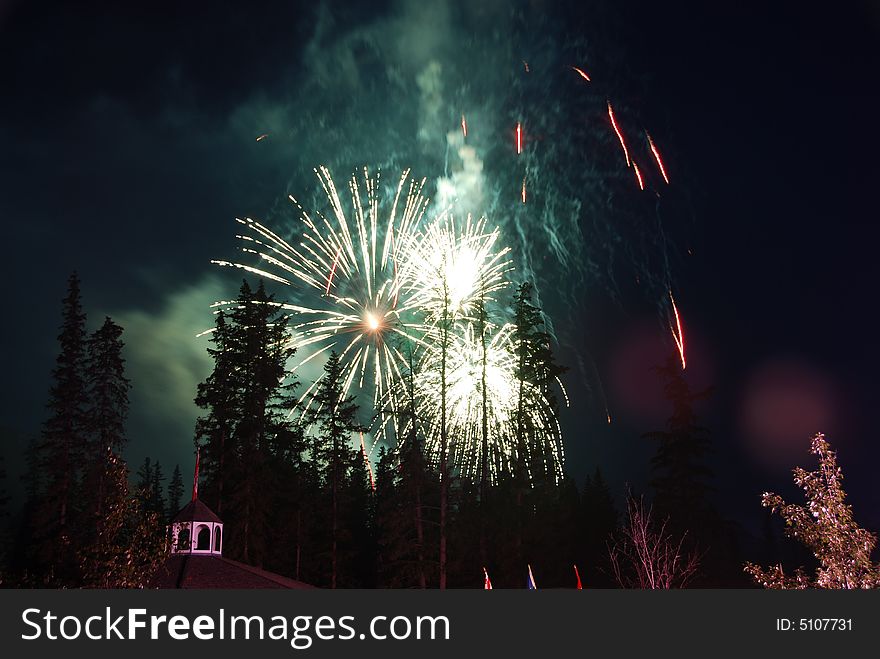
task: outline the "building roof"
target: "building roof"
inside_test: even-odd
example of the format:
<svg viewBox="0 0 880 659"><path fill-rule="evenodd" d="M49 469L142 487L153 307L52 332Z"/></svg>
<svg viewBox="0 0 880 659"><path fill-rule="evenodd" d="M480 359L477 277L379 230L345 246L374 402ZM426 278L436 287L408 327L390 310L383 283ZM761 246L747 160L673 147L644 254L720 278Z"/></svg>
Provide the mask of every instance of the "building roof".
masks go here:
<svg viewBox="0 0 880 659"><path fill-rule="evenodd" d="M222 523L222 520L206 505L200 499L194 499L179 511L171 522L183 522L194 521Z"/></svg>
<svg viewBox="0 0 880 659"><path fill-rule="evenodd" d="M151 581L151 587L163 589L310 589L314 586L216 555L171 554Z"/></svg>

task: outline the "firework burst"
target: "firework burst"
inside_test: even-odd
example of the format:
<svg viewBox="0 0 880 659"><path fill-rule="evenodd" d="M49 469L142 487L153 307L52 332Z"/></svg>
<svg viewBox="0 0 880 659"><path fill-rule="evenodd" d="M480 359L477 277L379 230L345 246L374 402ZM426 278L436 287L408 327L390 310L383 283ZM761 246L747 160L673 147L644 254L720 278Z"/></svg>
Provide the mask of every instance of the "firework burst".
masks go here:
<svg viewBox="0 0 880 659"><path fill-rule="evenodd" d="M373 177L365 167L362 178L355 174L349 179L350 209L345 206L327 167L321 167L315 170L330 206L331 213L309 212L291 195L291 199L298 209L301 232L295 240L287 241L264 225L252 219L238 220L246 230L236 237L243 242L242 252L259 257L262 268L229 261L213 261L219 265L238 268L296 289L296 303L279 303L280 308L293 313L289 345L297 349L293 373L308 363L335 349L343 365L343 384L346 395L371 386L374 407L398 377L402 357L391 339L396 335L408 336L425 334L415 318L405 322L401 312L399 266L401 245L409 245L429 202L423 193L424 181L411 180L408 169L401 175L386 215L380 199L380 176ZM303 392L300 401L303 415L310 408L320 377Z"/></svg>
<svg viewBox="0 0 880 659"><path fill-rule="evenodd" d="M485 216L475 221L469 214L463 224L447 212L443 212L423 231L411 235L401 254L399 280L402 296L406 298L403 309L422 315L432 327L440 320L452 321L471 318L476 304L493 301L493 295L508 286L507 276L512 269L508 247L499 247L500 233L497 228L489 230Z"/></svg>
<svg viewBox="0 0 880 659"><path fill-rule="evenodd" d="M558 479L562 476L563 454L560 429L554 408L541 390L532 384L517 380L513 325L496 328L487 325L485 333L480 331L480 324L468 321L457 326L450 336L445 356L446 386L446 416L449 463L459 475L476 480L482 477L482 463L485 450L487 480L494 483L503 471L514 472L518 464L529 467L541 461L544 472ZM422 420L427 452L433 462L439 463L442 413L442 389L443 352L436 342L431 342L423 357L414 381L417 418ZM521 426L528 429L523 446L517 446L517 410L522 410Z"/></svg>

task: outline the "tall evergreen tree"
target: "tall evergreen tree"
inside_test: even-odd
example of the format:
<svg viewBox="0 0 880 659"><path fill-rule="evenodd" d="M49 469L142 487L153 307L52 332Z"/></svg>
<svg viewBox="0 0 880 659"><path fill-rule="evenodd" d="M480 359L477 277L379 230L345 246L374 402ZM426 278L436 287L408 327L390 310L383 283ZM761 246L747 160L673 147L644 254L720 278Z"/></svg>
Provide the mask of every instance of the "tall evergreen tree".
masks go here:
<svg viewBox="0 0 880 659"><path fill-rule="evenodd" d="M121 339L123 329L106 316L103 325L90 336L88 343L87 382L90 405L88 409L89 425L94 445L102 456L106 454L108 448L117 453L123 449L126 442L124 428L128 413L130 382L125 376L125 361L121 354L124 344Z"/></svg>
<svg viewBox="0 0 880 659"><path fill-rule="evenodd" d="M168 488L168 504L166 516L168 520L172 520L181 507L181 502L184 492L184 488L179 463L174 468Z"/></svg>
<svg viewBox="0 0 880 659"><path fill-rule="evenodd" d="M324 480L330 492L331 559L330 574L330 588L337 588L340 530L340 495L354 459L354 452L350 446L351 434L365 430L357 421L358 407L353 398L344 396L342 366L336 353L332 351L325 365L323 375L317 386L309 418L317 429L314 458L325 468Z"/></svg>
<svg viewBox="0 0 880 659"><path fill-rule="evenodd" d="M213 371L204 382L199 384L195 402L197 406L208 411L206 416L197 418L194 441L201 447L204 465L203 469L217 514L222 515L225 489L229 468L235 462L235 448L233 430L239 413L238 398L238 384L242 375L237 365L240 360L240 347L224 312L220 310L216 317L216 327L210 339L214 346L207 351L214 361Z"/></svg>
<svg viewBox="0 0 880 659"><path fill-rule="evenodd" d="M94 541L95 519L104 516L103 504L106 498L104 477L108 471L107 459L111 452L120 453L125 444L125 424L128 412L130 383L125 376L123 355L122 328L106 316L103 325L90 336L87 343L86 380L88 395L87 422L88 442L83 471L82 496L84 517L80 535L84 544Z"/></svg>
<svg viewBox="0 0 880 659"><path fill-rule="evenodd" d="M230 315L238 348L236 369L241 375L238 384L238 411L234 433L237 454L235 464L235 514L232 518L232 529L242 539L241 555L244 561L259 565L263 564L269 533L269 502L264 485L271 477L272 455L287 447L278 445L279 440L287 445L295 432L287 416L294 403L291 393L294 385L287 382L286 364L295 353L286 340L287 318L278 314L273 297L267 293L261 280L254 292L244 281L239 296L239 304Z"/></svg>
<svg viewBox="0 0 880 659"><path fill-rule="evenodd" d="M277 484L290 478L290 466L298 460L302 442L300 428L287 417L295 402L292 394L297 383L288 377L286 365L294 353L287 340L287 316L279 312L273 296L266 293L262 280L255 291L243 280L235 306L228 314L219 313L212 339L214 347L208 350L215 362L213 373L198 388L196 404L208 412L196 424L196 443L203 448L202 463L205 476L205 497L224 518L228 530L225 546L229 554L250 563L262 565L266 559L271 533L269 515L274 506L272 493L278 488L267 487L267 483ZM225 511L227 501L232 507Z"/></svg>
<svg viewBox="0 0 880 659"><path fill-rule="evenodd" d="M526 281L519 285L514 296L514 326L513 341L516 360L515 375L517 382L517 404L514 414L516 446L519 454L518 467L520 479L528 470L533 477L555 480L555 473L545 473L544 466L553 462L545 459L549 452L557 448L561 441L560 436L548 437L545 433L541 433L542 440L539 444L529 423L527 388L532 387L541 392L554 415L559 411L555 393L555 385L558 378L567 370L556 363L552 351L552 338L545 325L541 309L532 303L533 285ZM548 446L543 442L553 442L556 446Z"/></svg>
<svg viewBox="0 0 880 659"><path fill-rule="evenodd" d="M587 476L581 498L581 519L578 527L580 534L581 555L580 571L586 582L594 586L609 587L614 585L608 560L607 544L618 525L618 515L607 483L602 476L601 470L597 467L592 477Z"/></svg>
<svg viewBox="0 0 880 659"><path fill-rule="evenodd" d="M41 441L36 437L31 437L24 451L25 469L22 479L24 486L25 500L14 543L12 561L13 572L17 574L20 585L37 585L39 576L45 574L46 566L43 561L44 557L40 552L39 517L41 511L42 483L42 468L40 452Z"/></svg>
<svg viewBox="0 0 880 659"><path fill-rule="evenodd" d="M667 422L665 430L647 433L643 436L658 443L657 450L651 462L653 476L651 484L655 491L654 510L660 519L669 518L672 530L678 533L688 532L693 539L700 528L704 526L713 515L708 499L710 471L704 462L710 447L709 430L699 424L692 405L710 394L710 390L692 393L675 356L670 356L664 366L657 369L664 382L666 398L672 402L673 411Z"/></svg>
<svg viewBox="0 0 880 659"><path fill-rule="evenodd" d="M151 490L152 512L155 512L159 524L164 527L165 519L165 499L163 491L163 483L165 479L160 463L156 460L152 473L152 477L150 486Z"/></svg>
<svg viewBox="0 0 880 659"><path fill-rule="evenodd" d="M62 325L58 338L61 348L52 375L53 379L48 402L49 416L43 428L40 452L46 487L40 511L40 530L43 541L43 553L55 578L60 582L73 578L77 568L72 562L72 522L77 512L75 494L82 464L88 448L88 425L85 417L88 402L84 371L86 352L85 316L81 304L79 279L75 273L69 277L68 293L62 303Z"/></svg>

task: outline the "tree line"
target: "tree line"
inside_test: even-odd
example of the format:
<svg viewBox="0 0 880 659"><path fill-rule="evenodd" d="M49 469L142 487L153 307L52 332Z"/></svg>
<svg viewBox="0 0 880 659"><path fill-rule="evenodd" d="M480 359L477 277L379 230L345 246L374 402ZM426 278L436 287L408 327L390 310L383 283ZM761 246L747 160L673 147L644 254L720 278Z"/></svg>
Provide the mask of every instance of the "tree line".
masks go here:
<svg viewBox="0 0 880 659"><path fill-rule="evenodd" d="M129 470L122 456L126 445L125 426L128 414L130 383L124 372L122 328L107 316L99 328L88 334L81 299L79 279L75 273L69 277L67 294L62 303L62 321L58 338L60 350L54 367L47 405L48 415L38 439L33 439L26 450L25 495L23 506L5 544L5 582L23 586L66 587L131 587L145 585L144 576L156 567L163 556L164 532L161 515L145 505L149 492L129 486Z"/></svg>
<svg viewBox="0 0 880 659"><path fill-rule="evenodd" d="M330 353L308 409L296 404L301 385L287 370L294 351L285 340L289 320L260 281L255 290L244 280L234 306L217 314L209 351L215 367L197 389L195 402L203 412L195 424L194 443L202 462L199 495L225 522L224 555L322 587L480 587L485 567L495 587L525 587L527 563L542 587L623 587L748 586L736 541L740 533L711 506L710 435L694 414L694 403L710 393L691 391L673 355L658 371L673 409L665 429L643 435L657 447L651 466L650 497L630 492L621 512L599 468L579 486L567 473L561 480L542 468L540 448L533 445L525 414L514 419L517 460L489 480L485 467L490 457L484 440L477 477L465 477L431 461L413 404L398 406L399 446L383 446L372 461L356 438L365 430L356 398L345 395L344 370L338 355ZM187 497L179 464L166 484L162 466L148 457L132 477L123 458L130 383L124 372L122 329L109 318L88 334L76 274L69 277L46 420L39 439L28 445L23 508L10 517L0 461L0 521L7 529L0 541L0 584L30 587L144 587L169 550L168 525ZM809 500L806 508L788 505L772 494L763 503L786 518L786 532L811 548L805 562L818 567L817 578L747 563L746 570L758 585L769 587L831 587L876 585L878 570L870 557L876 537L856 525L840 484L834 454L822 437L812 444L823 468L818 472L794 471ZM549 391L549 382L563 370L554 362L546 329L526 282L514 294L516 378ZM834 512L834 519L810 520L816 506Z"/></svg>

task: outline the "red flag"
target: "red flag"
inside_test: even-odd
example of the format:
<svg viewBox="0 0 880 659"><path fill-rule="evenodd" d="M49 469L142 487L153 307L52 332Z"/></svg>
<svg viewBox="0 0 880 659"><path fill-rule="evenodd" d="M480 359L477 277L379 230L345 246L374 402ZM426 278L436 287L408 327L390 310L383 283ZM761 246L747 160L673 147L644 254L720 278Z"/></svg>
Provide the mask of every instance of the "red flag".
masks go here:
<svg viewBox="0 0 880 659"><path fill-rule="evenodd" d="M578 569L576 565L573 565L577 580L577 584L576 588L579 589L583 589L582 583L580 578Z"/></svg>
<svg viewBox="0 0 880 659"><path fill-rule="evenodd" d="M488 573L485 567L483 568L485 577L484 584L484 589L488 590L493 589Z"/></svg>
<svg viewBox="0 0 880 659"><path fill-rule="evenodd" d="M197 500L198 494L199 470L199 450L197 447L197 453L195 465L193 484L192 497L193 501Z"/></svg>

